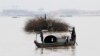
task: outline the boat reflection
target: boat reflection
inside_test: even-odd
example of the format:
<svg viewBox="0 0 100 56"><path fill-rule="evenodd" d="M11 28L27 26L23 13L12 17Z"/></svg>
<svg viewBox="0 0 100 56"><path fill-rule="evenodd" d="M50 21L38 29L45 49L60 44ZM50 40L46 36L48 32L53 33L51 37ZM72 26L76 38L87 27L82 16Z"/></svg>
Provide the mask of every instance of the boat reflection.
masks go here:
<svg viewBox="0 0 100 56"><path fill-rule="evenodd" d="M59 55L66 56L64 55L71 56L75 56L75 54L76 46L69 46L65 47L51 47L41 48L37 48L35 49L36 53L36 54L40 54L43 55L41 54L45 55L43 54L48 55L53 55L51 56Z"/></svg>

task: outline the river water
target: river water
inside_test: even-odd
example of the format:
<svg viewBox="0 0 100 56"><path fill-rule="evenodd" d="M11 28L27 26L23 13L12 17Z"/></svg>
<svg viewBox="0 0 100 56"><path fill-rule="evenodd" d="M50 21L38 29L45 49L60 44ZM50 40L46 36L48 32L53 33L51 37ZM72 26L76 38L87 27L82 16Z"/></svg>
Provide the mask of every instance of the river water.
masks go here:
<svg viewBox="0 0 100 56"><path fill-rule="evenodd" d="M42 48L36 48L35 44L33 43L35 39L35 36L37 35L33 34L29 34L25 32L24 31L23 29L27 20L29 20L28 17L13 18L11 17L0 17L0 56L57 56L55 55L60 56L100 56L100 43L99 45L100 41L100 17L96 16L82 16L78 17L63 17L62 20L69 23L70 25L75 26L76 30L77 38L77 45L73 46L64 47L60 47L46 48L40 49Z"/></svg>

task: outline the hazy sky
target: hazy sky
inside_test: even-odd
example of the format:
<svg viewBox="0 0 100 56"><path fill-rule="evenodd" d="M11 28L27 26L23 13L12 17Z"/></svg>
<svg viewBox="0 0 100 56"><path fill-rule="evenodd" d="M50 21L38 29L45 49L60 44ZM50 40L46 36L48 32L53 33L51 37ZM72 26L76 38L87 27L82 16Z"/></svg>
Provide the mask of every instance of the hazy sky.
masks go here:
<svg viewBox="0 0 100 56"><path fill-rule="evenodd" d="M34 10L38 10L40 8L44 8L45 11L57 10L62 9L75 9L88 10L100 10L100 0L0 0L0 9L12 8L16 8L14 9L18 8L23 9Z"/></svg>

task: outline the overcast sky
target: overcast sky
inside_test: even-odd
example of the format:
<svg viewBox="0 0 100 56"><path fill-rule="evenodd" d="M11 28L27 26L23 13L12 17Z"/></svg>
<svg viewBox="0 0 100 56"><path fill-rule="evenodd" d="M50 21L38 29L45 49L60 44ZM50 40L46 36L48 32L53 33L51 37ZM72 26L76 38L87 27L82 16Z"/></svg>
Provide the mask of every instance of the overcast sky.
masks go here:
<svg viewBox="0 0 100 56"><path fill-rule="evenodd" d="M18 8L23 9L34 10L32 11L37 10L41 8L44 8L45 11L57 10L64 9L74 9L87 10L100 10L100 0L0 0L0 9L4 9L13 8L17 9Z"/></svg>

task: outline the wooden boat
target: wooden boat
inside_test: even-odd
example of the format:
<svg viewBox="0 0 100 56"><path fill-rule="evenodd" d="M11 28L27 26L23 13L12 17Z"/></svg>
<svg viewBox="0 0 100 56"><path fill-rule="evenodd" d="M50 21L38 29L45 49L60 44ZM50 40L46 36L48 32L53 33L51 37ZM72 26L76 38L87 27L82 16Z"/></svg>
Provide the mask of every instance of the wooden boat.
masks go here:
<svg viewBox="0 0 100 56"><path fill-rule="evenodd" d="M71 39L67 38L67 40L66 38L64 42L56 42L58 41L52 42L45 42L43 39L43 35L42 30L40 34L42 43L37 42L36 40L34 41L35 45L39 48L49 47L53 47L64 46L68 46L75 45L76 41L76 37L75 28L73 28L71 35ZM54 36L50 37L51 38ZM61 40L60 38L59 40ZM47 39L46 41L48 41Z"/></svg>

